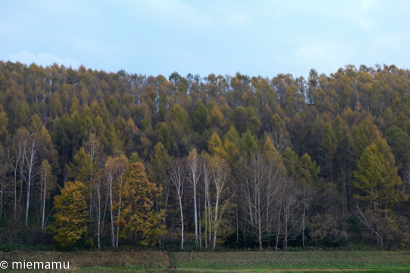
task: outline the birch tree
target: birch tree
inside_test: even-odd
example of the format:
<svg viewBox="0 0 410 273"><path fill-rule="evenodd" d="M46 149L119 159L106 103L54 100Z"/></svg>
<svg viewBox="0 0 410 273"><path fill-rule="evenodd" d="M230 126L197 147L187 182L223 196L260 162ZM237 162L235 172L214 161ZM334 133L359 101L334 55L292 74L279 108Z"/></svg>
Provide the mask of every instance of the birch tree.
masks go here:
<svg viewBox="0 0 410 273"><path fill-rule="evenodd" d="M175 187L175 192L178 198L180 210L181 224L181 250L183 249L184 243L184 219L183 212L182 199L184 191L184 185L185 181L184 172L184 168L182 159L174 159L172 166L171 171L170 177L171 181Z"/></svg>
<svg viewBox="0 0 410 273"><path fill-rule="evenodd" d="M201 174L200 167L200 158L195 148L193 148L189 154L188 158L187 159L187 167L191 184L192 184L193 191L194 211L195 240L195 244L197 247L199 243L198 236L198 221L197 200L197 188L200 178ZM201 228L200 226L199 229Z"/></svg>
<svg viewBox="0 0 410 273"><path fill-rule="evenodd" d="M212 222L213 240L212 249L215 250L217 238L218 230L222 217L230 204L230 201L234 195L230 190L229 186L230 176L230 169L228 165L224 160L219 158L218 156L213 156L210 161L210 168L212 179L213 185L215 190L214 203L214 213Z"/></svg>
<svg viewBox="0 0 410 273"><path fill-rule="evenodd" d="M119 223L121 215L123 190L124 177L123 177L125 172L126 172L128 165L128 160L126 156L125 155L121 155L121 156L116 158L116 165L118 173L118 179L117 177L118 185L118 205L117 220ZM120 234L120 225L117 225L117 232L116 237L115 246L118 247L118 242ZM156 199L156 197L158 195L154 195Z"/></svg>
<svg viewBox="0 0 410 273"><path fill-rule="evenodd" d="M28 134L27 130L23 129L19 129L16 133L11 143L7 148L7 158L9 163L12 167L14 182L14 195L13 206L14 210L13 215L15 222L17 219L17 199L18 201L17 192L18 186L20 183L20 188L22 192L23 182L23 177L22 166L24 166L23 161L23 147L25 144ZM19 172L20 174L20 180L17 179Z"/></svg>
<svg viewBox="0 0 410 273"><path fill-rule="evenodd" d="M95 180L95 186L97 198L97 205L96 203L97 211L97 246L99 250L101 246L100 240L101 230L101 205L102 193L102 189L105 185L105 181L102 176L98 176Z"/></svg>
<svg viewBox="0 0 410 273"><path fill-rule="evenodd" d="M90 182L89 194L90 206L89 211L91 218L93 215L93 206L95 206L97 211L96 215L97 227L97 246L100 250L101 220L101 208L102 188L106 186L106 182L103 178L103 171L105 160L105 155L103 151L103 147L97 139L95 134L91 134L88 141L84 145L84 152L88 155L89 163L90 167L88 168L89 174L88 178ZM94 197L96 194L96 198Z"/></svg>
<svg viewBox="0 0 410 273"><path fill-rule="evenodd" d="M107 178L108 185L109 195L108 193L109 199L110 214L111 232L111 243L114 248L115 246L114 225L114 213L112 209L113 207L113 182L115 179L116 174L116 170L114 164L113 158L109 156L106 163L105 168L106 180Z"/></svg>
<svg viewBox="0 0 410 273"><path fill-rule="evenodd" d="M31 189L34 183L37 176L37 170L35 169L38 165L39 161L38 155L39 151L36 138L34 137L35 136L31 137L30 141L27 146L23 149L24 153L24 160L27 166L27 175L26 180L27 188L26 203L26 207L25 226L29 225L28 224L28 214L30 205Z"/></svg>
<svg viewBox="0 0 410 273"><path fill-rule="evenodd" d="M208 248L208 241L210 244L211 240L211 221L212 217L211 210L210 187L210 172L209 155L204 154L203 153L201 162L202 164L203 177L204 187L204 208L205 226L204 235L205 247Z"/></svg>
<svg viewBox="0 0 410 273"><path fill-rule="evenodd" d="M41 226L43 231L45 228L45 220L46 206L46 202L47 198L49 198L51 193L56 187L56 179L54 175L52 173L52 168L48 161L49 160L44 160L41 165L40 168L40 191L41 213Z"/></svg>
<svg viewBox="0 0 410 273"><path fill-rule="evenodd" d="M250 228L250 232L256 237L259 245L259 249L261 252L263 240L271 234L274 221L276 220L275 209L278 204L277 201L278 190L283 182L284 168L280 159L277 154L276 150L268 138L264 148L264 155L260 152L250 154L250 158L244 158L241 167L238 172L238 177L240 182L239 193L243 211L245 212L245 219Z"/></svg>

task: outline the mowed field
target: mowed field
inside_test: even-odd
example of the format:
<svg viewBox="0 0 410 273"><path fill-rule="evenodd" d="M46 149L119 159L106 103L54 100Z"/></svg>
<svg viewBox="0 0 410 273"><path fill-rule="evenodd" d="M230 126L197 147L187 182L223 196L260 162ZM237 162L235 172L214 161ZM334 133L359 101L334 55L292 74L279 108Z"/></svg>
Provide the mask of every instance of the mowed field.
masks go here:
<svg viewBox="0 0 410 273"><path fill-rule="evenodd" d="M410 252L388 251L331 251L275 252L246 252L239 251L235 252L195 252L191 254L178 252L169 254L171 264L177 268L221 271L250 272L267 272L271 271L288 272L312 272L316 271L321 272L326 271L349 271L358 272L357 269L364 272L410 272Z"/></svg>
<svg viewBox="0 0 410 273"><path fill-rule="evenodd" d="M381 273L410 272L410 252L398 251L331 251L275 252L266 251L262 252L253 251L211 252L176 252L167 254L159 251L107 251L103 252L97 251L59 252L27 251L15 251L11 252L0 252L0 261L7 261L10 266L13 261L30 262L40 261L45 262L50 261L70 262L70 270L61 270L61 272L192 272L354 272ZM34 272L58 272L55 270L30 270ZM4 272L15 272L9 268Z"/></svg>

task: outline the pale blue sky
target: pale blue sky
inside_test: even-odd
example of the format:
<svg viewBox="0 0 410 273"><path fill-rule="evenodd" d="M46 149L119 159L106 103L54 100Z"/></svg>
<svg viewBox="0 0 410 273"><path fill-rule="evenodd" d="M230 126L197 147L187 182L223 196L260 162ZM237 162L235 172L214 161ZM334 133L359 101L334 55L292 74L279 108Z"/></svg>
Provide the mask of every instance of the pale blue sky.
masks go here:
<svg viewBox="0 0 410 273"><path fill-rule="evenodd" d="M373 1L369 0L353 1L306 0L282 1L185 1L181 0L113 1L42 0L22 1L1 0L0 5L0 60L18 61L29 64L33 62L45 66L54 62L75 68L81 64L88 68L116 72L122 68L130 73L140 73L150 75L170 75L174 70L184 76L189 73L205 76L211 73L234 75L237 71L253 76L272 77L279 73L291 73L294 77L307 76L310 69L314 68L320 73L332 73L348 64L373 66L377 64L394 64L400 68L410 68L410 1Z"/></svg>

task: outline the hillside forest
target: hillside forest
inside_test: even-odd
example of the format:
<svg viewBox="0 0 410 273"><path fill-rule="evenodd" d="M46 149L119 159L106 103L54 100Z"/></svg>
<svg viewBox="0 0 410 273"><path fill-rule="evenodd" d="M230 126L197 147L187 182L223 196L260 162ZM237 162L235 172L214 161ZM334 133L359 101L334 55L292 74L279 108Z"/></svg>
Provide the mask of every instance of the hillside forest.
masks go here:
<svg viewBox="0 0 410 273"><path fill-rule="evenodd" d="M96 248L116 248L122 245L167 247L176 241L176 249L187 249L187 244L196 249L247 248L262 250L301 247L335 248L356 245L383 249L408 247L410 242L410 92L410 71L387 65L371 67L348 65L326 76L310 69L308 78L279 74L271 78L237 73L233 75L181 75L175 72L168 76L150 76L128 73L123 70L113 73L88 69L83 66L76 69L55 64L47 67L0 61L0 245L12 245L17 243L55 245L61 247L80 246Z"/></svg>

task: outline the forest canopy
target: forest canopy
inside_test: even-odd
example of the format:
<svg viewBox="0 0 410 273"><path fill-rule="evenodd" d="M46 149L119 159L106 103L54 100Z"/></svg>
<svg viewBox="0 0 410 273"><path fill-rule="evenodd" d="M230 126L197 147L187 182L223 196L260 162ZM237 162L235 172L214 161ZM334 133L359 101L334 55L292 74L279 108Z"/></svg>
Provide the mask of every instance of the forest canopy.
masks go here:
<svg viewBox="0 0 410 273"><path fill-rule="evenodd" d="M289 246L341 247L350 244L362 244L381 247L406 247L410 242L410 212L408 200L410 183L410 71L387 65L373 67L348 65L329 75L319 74L312 68L308 78L279 74L271 78L245 75L180 75L177 71L166 77L129 74L123 70L113 73L88 69L83 66L76 69L55 64L47 67L0 61L0 225L2 232L0 243L17 243L21 230L29 230L30 237L40 233L47 238L47 230L59 234L58 240L64 246L75 243L116 247L124 241L147 246L178 238L178 247L183 249L185 240L193 240L195 247L213 249L221 245L230 247L285 248ZM70 223L81 223L81 232L71 233L57 229L66 227L64 215L70 215ZM81 211L62 200L75 200L76 205L81 204Z"/></svg>

